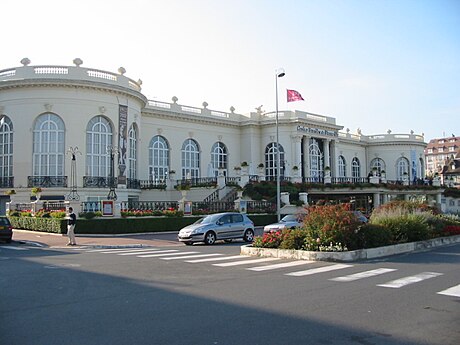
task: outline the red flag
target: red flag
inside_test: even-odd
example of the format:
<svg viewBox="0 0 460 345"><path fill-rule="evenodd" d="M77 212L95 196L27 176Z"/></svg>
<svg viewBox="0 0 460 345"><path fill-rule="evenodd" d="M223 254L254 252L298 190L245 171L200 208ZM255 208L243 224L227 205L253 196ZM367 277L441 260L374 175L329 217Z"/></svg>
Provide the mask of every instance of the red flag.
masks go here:
<svg viewBox="0 0 460 345"><path fill-rule="evenodd" d="M299 101L303 101L304 100L300 93L294 90L291 90L287 89L287 102Z"/></svg>

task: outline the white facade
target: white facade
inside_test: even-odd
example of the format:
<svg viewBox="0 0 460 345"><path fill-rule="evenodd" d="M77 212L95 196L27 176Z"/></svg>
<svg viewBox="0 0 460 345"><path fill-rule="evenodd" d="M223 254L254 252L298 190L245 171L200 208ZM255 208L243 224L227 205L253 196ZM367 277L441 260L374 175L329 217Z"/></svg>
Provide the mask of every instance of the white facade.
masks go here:
<svg viewBox="0 0 460 345"><path fill-rule="evenodd" d="M218 165L223 165L227 177L236 177L243 161L249 163L249 175L258 175L267 179L274 179L276 172L276 116L275 112L242 114L209 110L205 102L202 108L183 106L174 96L172 102L149 101L141 92L141 83L119 74L77 66L25 66L0 70L0 105L1 127L0 178L2 190L30 191L32 186L43 185L49 195L67 195L71 186L71 156L67 152L69 148L79 148L76 157L76 186L82 201L106 197L108 188L96 184L111 175L111 164L107 146L117 147L120 153L115 157L115 176L119 176L117 193L121 199L136 198L143 200L178 200L175 192L133 188L129 181L158 181L168 179L171 171L175 171L176 179L216 177ZM330 167L332 178L337 181L355 182L364 181L374 166L379 166L379 173L385 173L387 180L424 179L424 137L416 134L391 134L367 136L360 133L342 132L343 126L336 124L335 118L298 111L280 111L278 115L279 123L279 143L282 148L281 171L282 178L308 182L319 181L323 178L325 167ZM260 164L264 165L263 172L257 168ZM366 121L373 121L371 113ZM127 109L127 118L122 116Z"/></svg>

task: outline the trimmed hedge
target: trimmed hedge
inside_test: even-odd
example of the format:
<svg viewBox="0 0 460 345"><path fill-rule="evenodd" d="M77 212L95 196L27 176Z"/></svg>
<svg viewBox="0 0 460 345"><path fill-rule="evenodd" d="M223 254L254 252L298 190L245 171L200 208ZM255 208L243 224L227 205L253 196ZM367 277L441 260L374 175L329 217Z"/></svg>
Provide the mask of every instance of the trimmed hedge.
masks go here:
<svg viewBox="0 0 460 345"><path fill-rule="evenodd" d="M191 216L189 217L146 217L124 218L100 218L88 219L78 218L75 230L76 234L118 234L135 233L152 232L177 231L184 227L193 223L202 216ZM63 219L24 217L9 217L11 223L13 228L65 234L67 233L67 221ZM250 215L249 218L254 222L255 226L260 226L276 222L276 215Z"/></svg>
<svg viewBox="0 0 460 345"><path fill-rule="evenodd" d="M18 229L22 229L55 233L65 234L67 231L66 227L67 221L63 219L51 218L46 218L24 217L14 217L10 216L9 219L13 228Z"/></svg>

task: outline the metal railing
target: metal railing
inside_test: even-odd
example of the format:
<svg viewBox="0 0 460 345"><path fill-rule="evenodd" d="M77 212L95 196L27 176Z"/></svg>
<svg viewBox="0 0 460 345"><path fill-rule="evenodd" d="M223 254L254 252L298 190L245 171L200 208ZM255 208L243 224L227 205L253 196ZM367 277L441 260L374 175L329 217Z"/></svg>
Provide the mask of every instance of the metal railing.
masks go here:
<svg viewBox="0 0 460 345"><path fill-rule="evenodd" d="M57 187L67 187L67 176L28 176L28 187L44 187L48 188Z"/></svg>
<svg viewBox="0 0 460 345"><path fill-rule="evenodd" d="M213 213L230 211L234 211L235 207L235 206L234 202L233 202L214 201L216 202L192 202L192 213L198 211L200 211L204 213Z"/></svg>
<svg viewBox="0 0 460 345"><path fill-rule="evenodd" d="M178 208L178 202L176 201L128 201L128 209L141 210L163 211L166 210L177 210Z"/></svg>
<svg viewBox="0 0 460 345"><path fill-rule="evenodd" d="M86 187L99 188L109 188L112 186L117 185L117 177L109 177L89 176L83 176L83 187L88 188Z"/></svg>
<svg viewBox="0 0 460 345"><path fill-rule="evenodd" d="M215 187L217 184L217 178L215 177L202 177L198 178L194 178L177 180L177 185L183 186L198 187Z"/></svg>
<svg viewBox="0 0 460 345"><path fill-rule="evenodd" d="M14 187L14 177L0 177L0 188L10 188Z"/></svg>
<svg viewBox="0 0 460 345"><path fill-rule="evenodd" d="M266 201L247 201L247 213L272 213L276 212L276 203L274 203Z"/></svg>
<svg viewBox="0 0 460 345"><path fill-rule="evenodd" d="M165 189L166 187L166 181L163 179L159 180L139 180L140 189Z"/></svg>

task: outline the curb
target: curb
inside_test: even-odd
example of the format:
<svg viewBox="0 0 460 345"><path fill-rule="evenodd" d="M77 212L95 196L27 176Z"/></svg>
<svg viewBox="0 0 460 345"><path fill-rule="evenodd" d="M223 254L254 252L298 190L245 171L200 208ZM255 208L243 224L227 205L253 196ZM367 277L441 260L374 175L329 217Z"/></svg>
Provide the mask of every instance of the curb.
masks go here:
<svg viewBox="0 0 460 345"><path fill-rule="evenodd" d="M316 261L323 261L346 262L371 259L395 255L406 253L423 251L442 246L453 244L460 243L460 234L454 236L444 237L423 241L406 243L388 246L344 252L317 252L301 250L291 250L267 248L258 248L252 247L252 244L242 246L240 252L241 255L264 257Z"/></svg>

